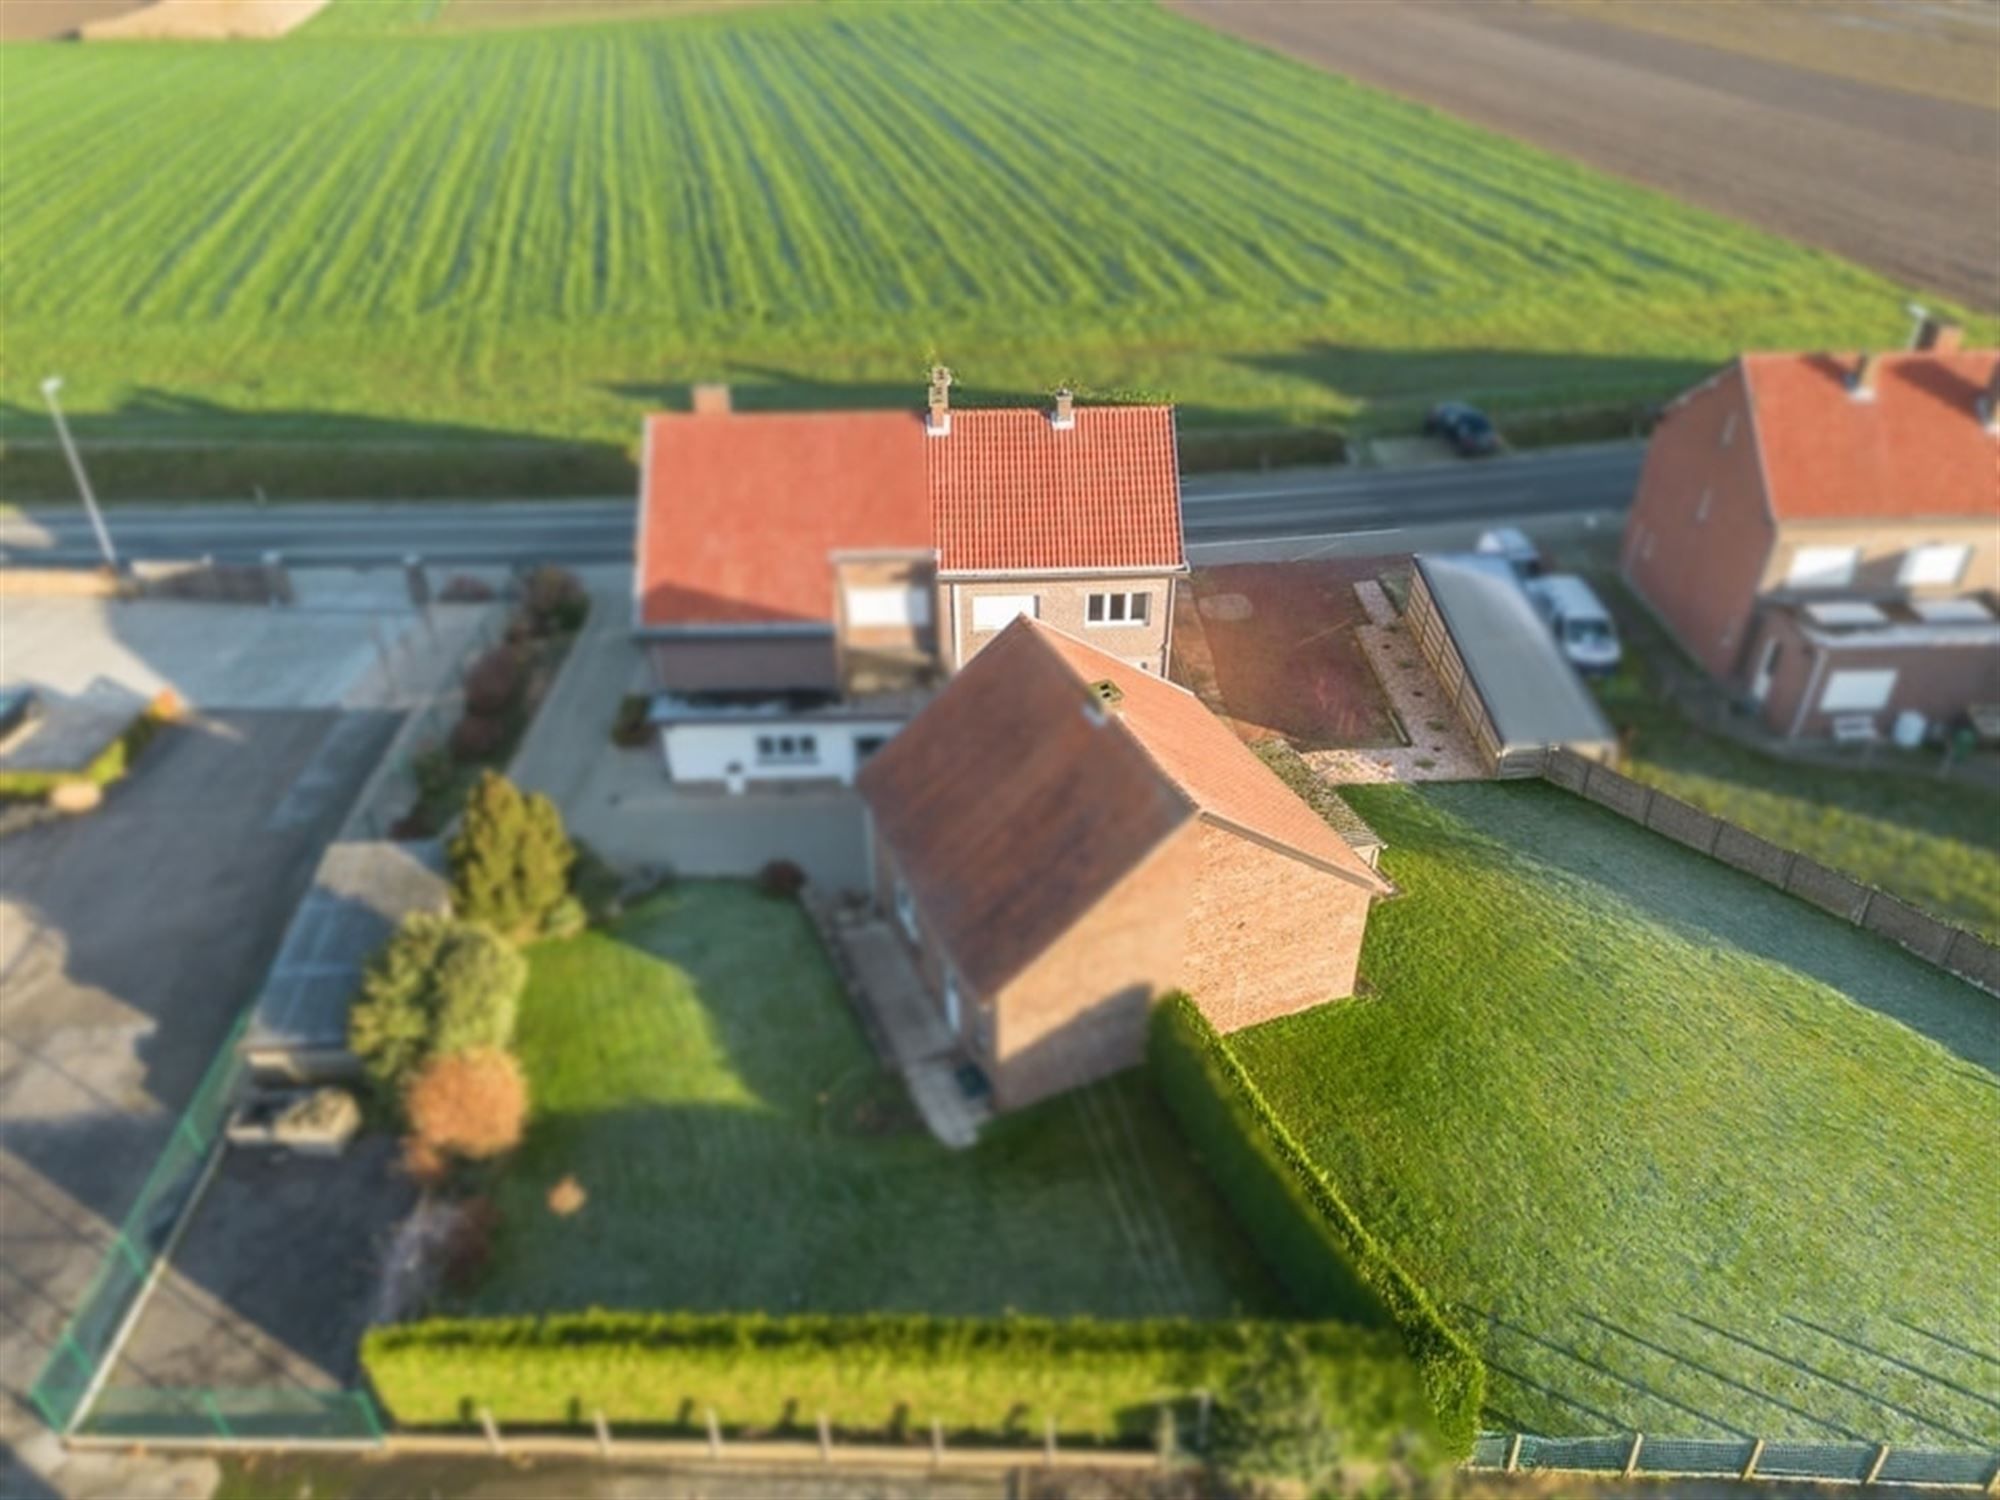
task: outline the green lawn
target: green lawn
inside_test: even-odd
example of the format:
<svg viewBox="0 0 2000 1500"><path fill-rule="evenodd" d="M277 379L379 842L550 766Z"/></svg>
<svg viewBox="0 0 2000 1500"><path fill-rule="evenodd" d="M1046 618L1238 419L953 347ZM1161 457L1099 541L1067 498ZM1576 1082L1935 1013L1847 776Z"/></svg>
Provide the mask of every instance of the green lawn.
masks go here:
<svg viewBox="0 0 2000 1500"><path fill-rule="evenodd" d="M1936 914L2000 939L2000 792L1961 775L1939 779L1937 753L1875 748L1866 767L1845 768L1778 759L1694 724L1663 690L1662 675L1698 673L1612 574L1598 574L1607 597L1616 600L1628 655L1622 672L1599 687L1604 708L1619 729L1631 733L1625 772L1765 837L1889 890Z"/></svg>
<svg viewBox="0 0 2000 1500"><path fill-rule="evenodd" d="M1489 1351L1492 1423L1551 1433L1733 1434L1989 1447L2000 1424L2000 1257L1993 1252L2000 1215L2000 1002L1796 901L1551 787L1533 783L1346 789L1389 847L1383 864L1406 894L1376 908L1362 959L1370 995L1238 1034L1240 1053L1277 1110L1409 1269Z"/></svg>
<svg viewBox="0 0 2000 1500"><path fill-rule="evenodd" d="M463 477L427 452L511 439L563 439L616 458L636 442L639 413L682 398L688 380L729 376L747 404L914 403L932 356L958 366L966 400L1023 399L1065 380L1088 392L1172 395L1188 427L1408 421L1439 394L1470 396L1502 409L1623 404L1680 389L1742 345L1832 347L1900 338L1910 291L1862 269L1225 37L1152 5L858 3L736 8L586 26L465 31L424 0L342 4L278 45L11 45L0 49L0 239L7 247L0 302L11 357L0 390L11 495L68 491L52 456L36 381L59 371L77 429L99 447L111 497L238 483L326 491L413 476L417 493ZM481 483L545 488L606 482L607 463L521 461L478 471ZM113 465L108 439L162 444Z"/></svg>
<svg viewBox="0 0 2000 1500"><path fill-rule="evenodd" d="M842 1312L872 1310L1106 1316L1283 1314L1287 1305L1185 1151L1143 1075L1129 1074L991 1125L970 1152L947 1152L915 1123L898 1084L881 1075L802 912L732 883L683 883L622 920L612 932L536 946L517 1042L531 1078L535 1115L526 1144L507 1166L497 1192L504 1218L495 1265L468 1309L480 1313L603 1307ZM544 1205L549 1187L573 1173L590 1195L579 1215L560 1219Z"/></svg>

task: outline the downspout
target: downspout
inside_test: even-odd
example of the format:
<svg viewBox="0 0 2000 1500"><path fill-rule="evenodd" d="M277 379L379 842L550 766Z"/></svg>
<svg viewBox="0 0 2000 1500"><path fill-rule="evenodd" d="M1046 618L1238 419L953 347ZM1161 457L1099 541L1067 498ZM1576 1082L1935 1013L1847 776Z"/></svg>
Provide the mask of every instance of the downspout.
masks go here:
<svg viewBox="0 0 2000 1500"><path fill-rule="evenodd" d="M958 582L954 581L949 585L950 591L952 620L953 624L951 673L955 675L963 666L961 601Z"/></svg>
<svg viewBox="0 0 2000 1500"><path fill-rule="evenodd" d="M1815 656L1814 664L1804 693L1800 699L1787 735L1788 740L1798 738L1805 717L1811 705L1816 699L1823 674L1832 651L1824 646L1814 645L1813 649Z"/></svg>

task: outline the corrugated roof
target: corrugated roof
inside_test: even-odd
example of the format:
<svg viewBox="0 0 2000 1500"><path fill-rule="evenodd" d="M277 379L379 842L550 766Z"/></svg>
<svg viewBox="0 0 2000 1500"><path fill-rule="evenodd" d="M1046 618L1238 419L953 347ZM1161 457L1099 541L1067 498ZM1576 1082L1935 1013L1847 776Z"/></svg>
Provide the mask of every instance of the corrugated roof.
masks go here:
<svg viewBox="0 0 2000 1500"><path fill-rule="evenodd" d="M940 571L967 572L1158 567L1169 570L1184 565L1173 410L1167 406L1075 407L1073 426L1058 429L1043 409L988 409L952 411L950 433L927 440L924 446Z"/></svg>
<svg viewBox="0 0 2000 1500"><path fill-rule="evenodd" d="M641 624L831 624L833 613L832 552L928 550L932 545L919 416L900 412L661 414L649 419L639 559Z"/></svg>
<svg viewBox="0 0 2000 1500"><path fill-rule="evenodd" d="M1742 360L1774 512L1781 520L1845 520L2000 517L2000 440L1982 424L1977 402L2000 362L2000 350L1941 353L1913 351L1875 355L1874 397L1860 401L1847 386L1859 355L1748 353Z"/></svg>
<svg viewBox="0 0 2000 1500"><path fill-rule="evenodd" d="M1548 628L1523 591L1510 564L1494 554L1419 554L1414 560L1501 739L1503 751L1546 745L1613 742L1613 732L1587 689L1561 653Z"/></svg>
<svg viewBox="0 0 2000 1500"><path fill-rule="evenodd" d="M1203 815L1379 892L1389 887L1190 693L1030 618L1021 618L981 651L930 705L864 767L857 782L885 842L897 855L924 917L971 986L988 993L1022 970L1178 827ZM1121 696L1114 713L1092 712L1091 683L1114 682Z"/></svg>

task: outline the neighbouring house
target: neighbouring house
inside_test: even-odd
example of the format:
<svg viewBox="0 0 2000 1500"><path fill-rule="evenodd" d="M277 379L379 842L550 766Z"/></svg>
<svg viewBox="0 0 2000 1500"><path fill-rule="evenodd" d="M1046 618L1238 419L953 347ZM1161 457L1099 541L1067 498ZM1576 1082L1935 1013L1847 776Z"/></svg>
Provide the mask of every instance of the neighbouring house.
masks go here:
<svg viewBox="0 0 2000 1500"><path fill-rule="evenodd" d="M938 370L924 411L738 413L725 387L697 387L692 413L655 415L647 424L638 521L635 624L657 691L651 714L671 778L735 790L782 781L846 781L954 673L1019 615L1085 634L1119 659L1148 673L1166 672L1176 584L1185 573L1174 419L1170 406L1078 406L1062 391L1048 409L953 409L947 372Z"/></svg>
<svg viewBox="0 0 2000 1500"><path fill-rule="evenodd" d="M1961 350L1955 328L1932 324L1916 349L1883 355L1748 354L1670 405L1653 437L1623 540L1623 575L1689 654L1782 737L1861 739L1953 720L1974 704L2000 703L2000 350Z"/></svg>
<svg viewBox="0 0 2000 1500"><path fill-rule="evenodd" d="M1010 1109L1138 1063L1151 1004L1180 988L1225 1032L1351 995L1369 907L1389 884L1192 695L1155 672L1029 616L1011 622L860 775L876 900L901 932L948 1026L991 1083L996 1106Z"/></svg>
<svg viewBox="0 0 2000 1500"><path fill-rule="evenodd" d="M1617 761L1616 735L1524 591L1514 563L1499 553L1417 554L1405 614L1405 626L1428 661L1454 712L1462 719L1490 775L1501 778L1541 775L1551 749L1565 749L1608 764Z"/></svg>

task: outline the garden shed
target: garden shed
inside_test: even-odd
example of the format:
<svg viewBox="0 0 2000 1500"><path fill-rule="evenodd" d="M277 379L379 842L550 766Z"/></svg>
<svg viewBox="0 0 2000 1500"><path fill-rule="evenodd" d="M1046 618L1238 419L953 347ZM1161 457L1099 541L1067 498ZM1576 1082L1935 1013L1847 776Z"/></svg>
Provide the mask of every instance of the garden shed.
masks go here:
<svg viewBox="0 0 2000 1500"><path fill-rule="evenodd" d="M1614 764L1617 752L1614 732L1522 590L1513 567L1501 556L1468 553L1417 555L1404 621L1434 670L1452 706L1466 724L1491 774L1503 778L1540 775L1552 748L1566 748L1589 759Z"/></svg>

